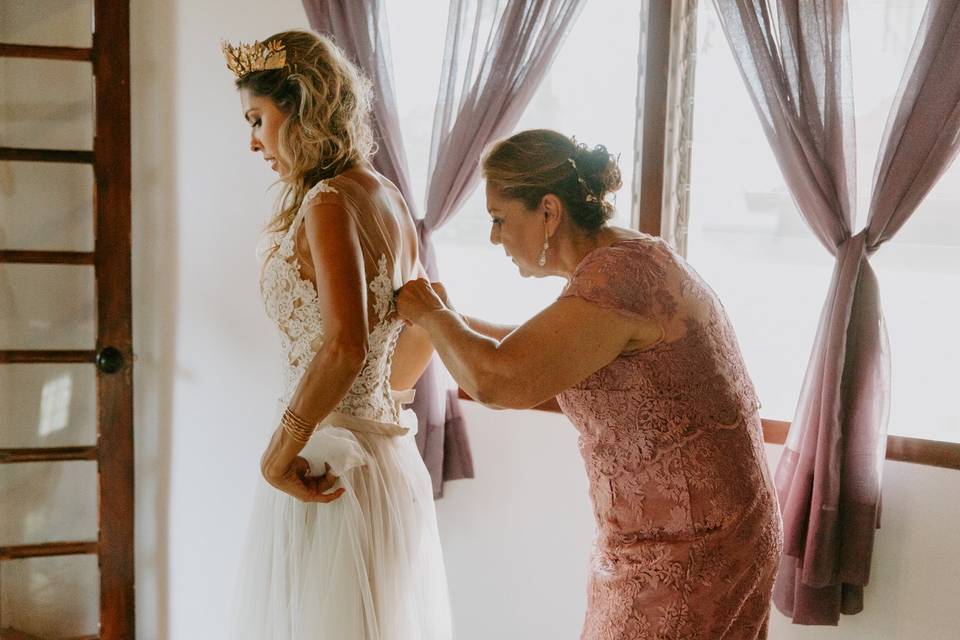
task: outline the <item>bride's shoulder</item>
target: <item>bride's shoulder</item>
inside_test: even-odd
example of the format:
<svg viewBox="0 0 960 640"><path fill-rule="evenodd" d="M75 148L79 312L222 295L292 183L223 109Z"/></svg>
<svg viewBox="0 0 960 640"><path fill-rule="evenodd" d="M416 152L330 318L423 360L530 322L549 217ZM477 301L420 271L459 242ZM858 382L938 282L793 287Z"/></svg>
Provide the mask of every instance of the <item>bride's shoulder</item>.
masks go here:
<svg viewBox="0 0 960 640"><path fill-rule="evenodd" d="M319 181L312 186L305 195L304 200L308 201L324 193L338 193L337 188L332 183L334 179L325 178Z"/></svg>

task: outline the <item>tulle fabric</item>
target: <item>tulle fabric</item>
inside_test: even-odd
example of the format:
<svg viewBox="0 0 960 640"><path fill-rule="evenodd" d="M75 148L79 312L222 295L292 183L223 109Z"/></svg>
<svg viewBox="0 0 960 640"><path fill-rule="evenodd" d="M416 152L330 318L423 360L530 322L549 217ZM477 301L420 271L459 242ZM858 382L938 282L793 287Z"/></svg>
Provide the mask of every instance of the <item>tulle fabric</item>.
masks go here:
<svg viewBox="0 0 960 640"><path fill-rule="evenodd" d="M364 190L369 187L344 174L318 183L309 192L286 233L268 235L261 272L261 288L267 315L277 323L281 336L283 383L274 426L287 405L323 339L324 320L315 285L301 276L294 239L312 202L338 206L355 221L364 255L370 321L367 356L363 368L335 409L323 419L301 454L318 475L328 463L347 492L333 503L303 503L261 482L257 489L227 637L231 640L445 640L451 637L449 604L430 478L415 444L416 416L400 407L413 399L389 390L391 359L403 323L389 316L394 290L413 275L403 271L402 244L384 221L389 214Z"/></svg>
<svg viewBox="0 0 960 640"><path fill-rule="evenodd" d="M329 462L347 493L332 503L303 503L261 482L258 486L231 619L230 640L445 640L452 637L446 580L433 502L431 481L415 444L416 417L410 410L401 412L400 424L408 429L406 435L393 436L347 429L331 420L316 432L302 454L318 472Z"/></svg>

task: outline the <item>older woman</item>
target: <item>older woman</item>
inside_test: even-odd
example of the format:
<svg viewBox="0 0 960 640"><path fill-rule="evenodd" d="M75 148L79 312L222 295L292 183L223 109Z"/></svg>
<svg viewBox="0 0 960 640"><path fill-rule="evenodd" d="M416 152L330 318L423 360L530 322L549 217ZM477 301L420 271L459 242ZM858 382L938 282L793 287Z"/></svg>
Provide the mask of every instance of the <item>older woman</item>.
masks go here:
<svg viewBox="0 0 960 640"><path fill-rule="evenodd" d="M772 586L783 542L774 490L764 456L757 399L724 308L706 283L663 240L605 224L614 210L605 197L622 185L616 162L601 145L591 150L552 130L521 132L494 145L482 162L493 244L501 245L525 276L563 275L569 281L558 300L519 327L500 327L458 314L447 304L443 290L421 279L406 284L397 295L398 314L427 331L452 375L473 398L499 408L529 408L557 395L562 410L579 431L599 535L588 590L588 606L582 638L592 640L663 638L716 640L766 638Z"/></svg>

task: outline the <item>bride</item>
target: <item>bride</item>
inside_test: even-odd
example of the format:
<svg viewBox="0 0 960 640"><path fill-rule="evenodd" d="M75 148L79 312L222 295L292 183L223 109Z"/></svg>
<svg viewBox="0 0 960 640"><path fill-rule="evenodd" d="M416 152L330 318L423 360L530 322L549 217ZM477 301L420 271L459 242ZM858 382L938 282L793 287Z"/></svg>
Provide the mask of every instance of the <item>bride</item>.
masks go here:
<svg viewBox="0 0 960 640"><path fill-rule="evenodd" d="M415 445L416 417L399 405L412 399L410 389L427 364L432 349L422 331L390 316L394 290L420 273L415 228L398 189L369 165L373 144L369 122L370 84L328 39L304 32L284 32L252 45L223 45L228 67L235 73L245 118L251 128L250 146L278 173L284 192L267 230L262 251L261 288L266 311L280 330L284 376L276 426L260 462L264 482L258 488L239 581L230 639L444 639L452 636L447 589L429 476Z"/></svg>

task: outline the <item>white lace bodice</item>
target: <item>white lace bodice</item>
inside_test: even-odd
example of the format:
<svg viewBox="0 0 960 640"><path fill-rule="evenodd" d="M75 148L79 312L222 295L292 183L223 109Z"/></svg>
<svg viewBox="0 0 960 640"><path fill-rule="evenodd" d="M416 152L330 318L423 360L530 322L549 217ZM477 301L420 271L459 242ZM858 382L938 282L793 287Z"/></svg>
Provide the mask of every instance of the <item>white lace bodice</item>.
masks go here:
<svg viewBox="0 0 960 640"><path fill-rule="evenodd" d="M298 212L286 233L267 237L266 256L261 273L261 291L267 315L276 322L280 331L283 359L283 381L281 401L285 406L289 402L301 378L323 340L323 322L315 286L301 275L295 254L295 237L310 201L322 192L336 193L336 189L322 180L308 192ZM335 411L345 414L384 422L397 423L399 409L390 392L389 378L392 354L403 325L399 319L385 320L393 304L393 281L386 255L381 254L377 264L377 272L368 285L373 296L372 305L378 321L368 336L368 350L363 369Z"/></svg>

